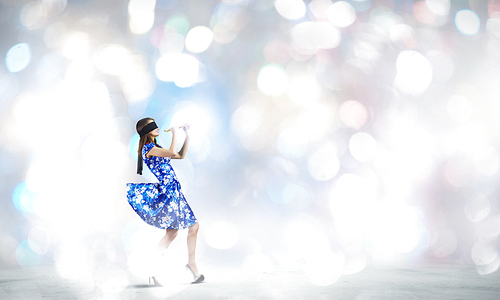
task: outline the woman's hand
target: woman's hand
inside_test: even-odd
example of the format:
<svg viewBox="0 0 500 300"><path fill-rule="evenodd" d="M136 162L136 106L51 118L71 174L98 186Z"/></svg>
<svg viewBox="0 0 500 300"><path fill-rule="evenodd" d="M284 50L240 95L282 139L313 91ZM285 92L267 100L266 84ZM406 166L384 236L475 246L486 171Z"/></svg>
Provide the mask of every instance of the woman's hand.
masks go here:
<svg viewBox="0 0 500 300"><path fill-rule="evenodd" d="M187 137L189 134L189 129L190 125L186 123L187 124L185 124L182 126L181 126L183 129Z"/></svg>
<svg viewBox="0 0 500 300"><path fill-rule="evenodd" d="M175 134L177 130L179 127L175 126L174 126L169 129L172 134Z"/></svg>

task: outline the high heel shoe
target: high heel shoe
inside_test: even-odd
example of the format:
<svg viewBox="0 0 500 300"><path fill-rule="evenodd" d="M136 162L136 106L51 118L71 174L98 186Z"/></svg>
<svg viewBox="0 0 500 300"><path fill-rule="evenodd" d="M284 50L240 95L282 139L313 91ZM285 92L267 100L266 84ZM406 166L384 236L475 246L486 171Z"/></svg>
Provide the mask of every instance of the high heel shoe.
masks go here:
<svg viewBox="0 0 500 300"><path fill-rule="evenodd" d="M200 274L201 275L197 276L188 264L187 264L185 268L190 272L191 272L192 275L194 280L192 283L200 283L204 281L204 275Z"/></svg>
<svg viewBox="0 0 500 300"><path fill-rule="evenodd" d="M150 285L152 280L154 284L154 285L158 287L162 287L163 285L158 281L157 280L155 276L151 276L153 277L149 277L149 281Z"/></svg>

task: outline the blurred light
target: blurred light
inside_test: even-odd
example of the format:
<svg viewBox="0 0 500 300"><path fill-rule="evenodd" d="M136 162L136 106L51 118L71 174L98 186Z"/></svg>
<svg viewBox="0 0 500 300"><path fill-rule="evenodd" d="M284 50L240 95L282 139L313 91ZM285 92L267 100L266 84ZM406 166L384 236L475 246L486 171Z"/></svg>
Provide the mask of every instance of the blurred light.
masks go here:
<svg viewBox="0 0 500 300"><path fill-rule="evenodd" d="M214 26L213 31L214 37L214 41L221 44L227 44L232 42L237 37L238 33L237 31L234 31L229 28L228 27L221 24L218 24Z"/></svg>
<svg viewBox="0 0 500 300"><path fill-rule="evenodd" d="M472 248L471 253L472 260L473 260L475 264L480 266L489 264L498 260L498 251L495 246L483 242L477 241ZM498 264L497 267L498 269Z"/></svg>
<svg viewBox="0 0 500 300"><path fill-rule="evenodd" d="M243 137L248 136L254 133L260 126L262 122L263 116L263 112L257 105L250 103L245 103L238 108L233 114L231 118L231 128L234 133L238 136Z"/></svg>
<svg viewBox="0 0 500 300"><path fill-rule="evenodd" d="M64 44L63 54L67 57L74 60L87 58L89 50L89 38L87 34L82 32L75 32L68 36Z"/></svg>
<svg viewBox="0 0 500 300"><path fill-rule="evenodd" d="M445 16L449 14L450 9L451 5L450 0L424 0L427 5L430 11L431 11L437 15Z"/></svg>
<svg viewBox="0 0 500 300"><path fill-rule="evenodd" d="M421 231L419 227L420 221L418 216L420 211L416 208L391 204L378 207L374 213L377 217L371 221L368 229L370 233L372 241L372 255L376 257L380 256L390 260L395 252L404 253L409 253L415 250L421 241L422 237Z"/></svg>
<svg viewBox="0 0 500 300"><path fill-rule="evenodd" d="M393 43L397 46L401 48L410 48L408 49L416 48L417 44L417 37L414 29L408 25L404 24L397 24L390 29L390 38Z"/></svg>
<svg viewBox="0 0 500 300"><path fill-rule="evenodd" d="M489 1L487 6L488 16L491 18L496 18L500 17L500 3L495 1Z"/></svg>
<svg viewBox="0 0 500 300"><path fill-rule="evenodd" d="M288 79L286 74L282 67L278 65L271 64L266 66L262 67L258 74L257 83L259 90L265 95L274 97L283 94L286 90L288 86Z"/></svg>
<svg viewBox="0 0 500 300"><path fill-rule="evenodd" d="M48 9L46 10L50 10L55 13L59 13L61 12L66 8L68 0L44 0L40 3Z"/></svg>
<svg viewBox="0 0 500 300"><path fill-rule="evenodd" d="M57 270L60 276L64 278L74 280L81 279L92 274L94 266L93 262L92 257L88 249L84 246L76 242L67 242L58 248L54 258L56 263Z"/></svg>
<svg viewBox="0 0 500 300"><path fill-rule="evenodd" d="M158 256L154 250L156 245L163 235L161 232L152 230L150 226L139 220L128 223L122 232L122 237L129 252L127 259L127 265L128 269L134 276L141 277L151 276L151 273L158 273L161 266Z"/></svg>
<svg viewBox="0 0 500 300"><path fill-rule="evenodd" d="M324 181L332 179L336 175L340 168L340 163L338 158L336 154L336 149L334 145L330 143L328 143L322 147L311 156L308 161L308 169L310 174L315 180L320 181Z"/></svg>
<svg viewBox="0 0 500 300"><path fill-rule="evenodd" d="M17 248L15 253L17 262L22 267L34 267L40 265L41 260L41 256L33 251L30 247L28 242L29 241L25 240L21 242Z"/></svg>
<svg viewBox="0 0 500 300"><path fill-rule="evenodd" d="M144 13L148 13L155 10L156 0L130 0L128 6L128 13L132 16L139 15Z"/></svg>
<svg viewBox="0 0 500 300"><path fill-rule="evenodd" d="M270 63L283 64L287 62L290 58L290 56L288 52L289 51L289 47L287 43L281 40L273 40L269 42L268 42L264 48L263 53L265 59Z"/></svg>
<svg viewBox="0 0 500 300"><path fill-rule="evenodd" d="M102 291L106 295L118 294L119 293L127 288L129 283L126 272L125 272L118 268L112 266L104 265L96 269L95 274L95 281L97 285Z"/></svg>
<svg viewBox="0 0 500 300"><path fill-rule="evenodd" d="M35 128L39 130L49 130L48 126L51 122L47 122L45 115L39 114L39 112L44 110L50 102L46 101L45 97L38 95L38 97L32 94L19 94L16 98L12 106L12 114L14 121L12 129L8 132L11 136L12 140L17 141L22 145L27 146L32 145L27 140L20 138L26 135L26 132L29 132ZM31 141L35 140L39 143L43 143L44 135L36 135L31 137Z"/></svg>
<svg viewBox="0 0 500 300"><path fill-rule="evenodd" d="M183 36L187 34L189 30L190 24L189 20L183 16L178 15L173 17L168 20L164 28L164 32L165 34L172 33L177 33Z"/></svg>
<svg viewBox="0 0 500 300"><path fill-rule="evenodd" d="M394 82L395 87L399 88L404 93L412 95L420 95L427 89L431 82L433 73L431 64L423 55L415 51L405 50L400 52L397 59L396 64L397 73Z"/></svg>
<svg viewBox="0 0 500 300"><path fill-rule="evenodd" d="M216 114L213 111L189 101L185 101L177 104L173 109L175 112L170 122L171 123L166 125L170 127L175 126L180 126L186 124L190 124L190 130L189 128L191 134L213 134L219 129L219 125ZM182 135L184 130L179 130L178 133Z"/></svg>
<svg viewBox="0 0 500 300"><path fill-rule="evenodd" d="M498 151L494 147L488 146L478 150L474 155L474 164L476 169L481 175L490 177L494 176L498 173L500 166L500 157Z"/></svg>
<svg viewBox="0 0 500 300"><path fill-rule="evenodd" d="M66 31L66 27L65 23L57 22L47 27L45 31L44 38L45 43L48 48L59 48L63 45L67 30Z"/></svg>
<svg viewBox="0 0 500 300"><path fill-rule="evenodd" d="M266 189L267 196L274 202L280 204L286 204L283 197L283 192L285 183L283 179L277 178L269 178L271 179L267 182Z"/></svg>
<svg viewBox="0 0 500 300"><path fill-rule="evenodd" d="M499 270L500 264L500 260L498 256L496 258L489 263L484 265L476 265L476 269L479 275L488 275L494 273Z"/></svg>
<svg viewBox="0 0 500 300"><path fill-rule="evenodd" d="M31 59L31 51L29 45L26 43L21 43L16 45L9 49L6 55L5 59L5 63L8 70L13 73L18 72L26 68L29 63L30 63Z"/></svg>
<svg viewBox="0 0 500 300"><path fill-rule="evenodd" d="M379 48L378 43L370 41L365 41L359 38L354 44L353 52L355 57L359 59L355 60L349 60L348 63L356 62L356 66L361 67L364 72L368 73L371 67L365 67L364 65L378 61L381 56L377 48Z"/></svg>
<svg viewBox="0 0 500 300"><path fill-rule="evenodd" d="M318 255L313 255L309 257L306 261L305 268L305 274L311 283L318 286L325 286L330 285L336 282L340 277L342 275L345 263L345 258L343 254L339 254L332 252L328 252L326 253L322 253Z"/></svg>
<svg viewBox="0 0 500 300"><path fill-rule="evenodd" d="M18 266L18 263L16 257L16 251L19 246L19 243L13 238L4 232L0 234L0 244L2 245L0 248L0 258L2 262L9 266Z"/></svg>
<svg viewBox="0 0 500 300"><path fill-rule="evenodd" d="M458 245L458 239L456 235L452 230L447 228L439 231L430 246L432 252L435 257L446 257L452 254L456 249Z"/></svg>
<svg viewBox="0 0 500 300"><path fill-rule="evenodd" d="M447 183L456 188L462 188L467 185L471 181L472 177L471 171L468 164L468 161L464 160L453 159L448 161L445 166L443 172L443 176Z"/></svg>
<svg viewBox="0 0 500 300"><path fill-rule="evenodd" d="M211 25L215 27L215 26L220 25L226 28L231 31L236 31L240 30L245 27L248 21L248 18L245 13L243 7L247 5L245 0L238 4L237 1L221 1L214 10L213 17L211 21Z"/></svg>
<svg viewBox="0 0 500 300"><path fill-rule="evenodd" d="M464 206L465 215L469 221L474 222L479 222L487 217L491 210L491 205L489 199L483 194L477 194L467 200Z"/></svg>
<svg viewBox="0 0 500 300"><path fill-rule="evenodd" d="M46 254L49 249L51 244L51 240L50 233L45 229L40 226L37 225L32 228L29 233L28 238L28 242L31 249L36 253L42 255Z"/></svg>
<svg viewBox="0 0 500 300"><path fill-rule="evenodd" d="M110 74L115 75L119 75L125 71L125 67L128 63L131 54L130 50L123 46L118 44L109 44L103 46L99 49L96 52L93 59L96 66L100 71Z"/></svg>
<svg viewBox="0 0 500 300"><path fill-rule="evenodd" d="M351 153L354 158L360 162L367 162L371 160L376 156L377 152L377 143L375 139L369 134L364 132L359 132L351 136L349 143L349 148Z"/></svg>
<svg viewBox="0 0 500 300"><path fill-rule="evenodd" d="M352 24L356 19L356 13L354 9L348 2L342 1L338 1L333 4L328 8L326 12L329 22L335 26L343 28L348 26Z"/></svg>
<svg viewBox="0 0 500 300"><path fill-rule="evenodd" d="M364 105L357 101L353 100L348 100L341 104L339 108L339 114L340 118L345 125L352 128L357 129L361 129L366 123L368 119L368 114L367 110Z"/></svg>
<svg viewBox="0 0 500 300"><path fill-rule="evenodd" d="M354 0L349 3L354 7L354 9L358 12L362 12L367 10L371 7L372 1L370 0Z"/></svg>
<svg viewBox="0 0 500 300"><path fill-rule="evenodd" d="M187 54L177 53L168 54L162 55L156 64L156 74L159 80L170 82L174 82L179 87L189 87L199 82L200 64L196 58Z"/></svg>
<svg viewBox="0 0 500 300"><path fill-rule="evenodd" d="M304 155L307 149L309 142L306 132L306 128L291 127L282 131L279 135L276 142L277 148L281 155L288 158L298 158Z"/></svg>
<svg viewBox="0 0 500 300"><path fill-rule="evenodd" d="M330 0L312 0L309 4L309 8L317 20L325 21L328 19L327 15L327 11L330 6L332 5L332 1Z"/></svg>
<svg viewBox="0 0 500 300"><path fill-rule="evenodd" d="M210 225L205 231L205 240L208 245L213 248L218 249L227 249L231 248L237 244L239 240L239 233L237 227L233 224L229 222L225 221L220 221Z"/></svg>
<svg viewBox="0 0 500 300"><path fill-rule="evenodd" d="M486 27L487 32L491 34L497 38L500 38L500 18L491 18L487 20Z"/></svg>
<svg viewBox="0 0 500 300"><path fill-rule="evenodd" d="M395 144L387 155L387 161L384 160L384 170L392 170L385 175L387 180L391 181L395 186L396 189L401 189L411 181L417 179L422 180L428 178L432 171L433 165L433 159L434 141L431 135L425 131L408 116L398 116L396 122L391 126L390 133L386 133L391 137L391 139ZM407 176L402 176L403 173Z"/></svg>
<svg viewBox="0 0 500 300"><path fill-rule="evenodd" d="M478 33L480 28L480 20L478 15L473 11L468 9L464 9L457 12L455 16L455 24L458 30L462 33L466 35L474 35Z"/></svg>
<svg viewBox="0 0 500 300"><path fill-rule="evenodd" d="M455 64L449 55L439 51L432 50L426 53L426 56L432 66L433 72L433 81L439 82L443 83L448 81L452 76L455 70Z"/></svg>
<svg viewBox="0 0 500 300"><path fill-rule="evenodd" d="M360 241L372 226L376 224L373 219L374 212L377 196L377 182L370 178L365 178L358 175L348 173L342 175L336 181L330 195L330 210L334 220L336 229L341 239L346 239L349 241Z"/></svg>
<svg viewBox="0 0 500 300"><path fill-rule="evenodd" d="M339 29L326 22L303 22L292 27L291 35L294 43L303 54L314 54L319 49L329 49L337 47L340 44L341 36Z"/></svg>
<svg viewBox="0 0 500 300"><path fill-rule="evenodd" d="M288 225L283 235L283 241L294 259L301 259L312 260L319 255L324 255L330 252L330 244L328 239L321 231L314 222L310 221L306 219L306 220L297 219Z"/></svg>
<svg viewBox="0 0 500 300"><path fill-rule="evenodd" d="M213 34L211 30L207 27L203 26L198 26L191 29L188 33L186 37L186 49L191 52L195 53L199 53L203 52L208 49L208 48L212 42L213 38Z"/></svg>
<svg viewBox="0 0 500 300"><path fill-rule="evenodd" d="M429 25L435 25L436 21L436 15L435 13L431 11L429 7L425 1L419 1L414 3L414 15L417 20L421 23Z"/></svg>
<svg viewBox="0 0 500 300"><path fill-rule="evenodd" d="M133 16L130 17L129 24L130 31L135 34L143 34L148 32L152 27L154 23L154 15L155 17L154 11L150 11L152 12L137 15Z"/></svg>
<svg viewBox="0 0 500 300"><path fill-rule="evenodd" d="M305 75L297 77L291 79L288 90L288 95L294 104L300 107L304 107L312 105L320 99L321 95L321 88L318 82L314 78Z"/></svg>
<svg viewBox="0 0 500 300"><path fill-rule="evenodd" d="M472 113L472 106L468 100L465 97L457 95L452 95L449 99L447 105L447 110L449 115L453 120L457 122L464 123L470 120Z"/></svg>
<svg viewBox="0 0 500 300"><path fill-rule="evenodd" d="M320 103L312 104L302 109L300 114L296 122L295 127L305 129L305 135L307 135L310 143L318 141L323 140L326 135L334 128L336 128L335 119L335 109L332 103L326 102Z"/></svg>
<svg viewBox="0 0 500 300"><path fill-rule="evenodd" d="M37 77L39 81L43 84L57 83L63 79L64 69L64 61L58 54L54 53L50 53L43 56L39 61L37 69Z"/></svg>
<svg viewBox="0 0 500 300"><path fill-rule="evenodd" d="M443 144L447 149L447 153L461 153L474 154L483 149L489 144L487 142L488 138L485 129L480 124L468 122L454 129L453 131L446 135Z"/></svg>
<svg viewBox="0 0 500 300"><path fill-rule="evenodd" d="M370 24L364 23L360 24L361 28L367 28L359 31L362 32L368 29L368 33L370 34L373 39L379 40L395 26L402 23L400 15L397 14L387 9L375 9L369 12L370 18ZM351 2L349 3L353 4L356 2ZM415 11L415 15L418 13ZM418 3L423 3L422 1Z"/></svg>
<svg viewBox="0 0 500 300"><path fill-rule="evenodd" d="M128 7L129 17L130 15L129 23L129 27L132 33L138 34L142 34L148 32L152 27L154 22L155 12L155 8L156 0L130 0Z"/></svg>
<svg viewBox="0 0 500 300"><path fill-rule="evenodd" d="M130 156L136 161L137 161L138 154L139 138L139 134L135 133L131 136L131 137L128 144L129 152Z"/></svg>
<svg viewBox="0 0 500 300"><path fill-rule="evenodd" d="M143 101L149 97L153 93L154 89L154 79L150 72L143 63L142 58L141 60L132 62L132 63L129 67L129 69L120 76L122 88L127 99L131 102Z"/></svg>
<svg viewBox="0 0 500 300"><path fill-rule="evenodd" d="M242 268L246 269L262 271L268 271L273 269L273 263L271 259L267 256L265 254L259 253L256 253L248 255L243 259L242 265Z"/></svg>
<svg viewBox="0 0 500 300"><path fill-rule="evenodd" d="M2 110L2 106L4 105L8 105L11 100L15 97L19 90L19 83L17 78L14 74L8 73L0 77L0 110Z"/></svg>
<svg viewBox="0 0 500 300"><path fill-rule="evenodd" d="M143 100L150 96L154 87L153 78L147 68L146 58L137 54L132 54L130 50L119 44L109 44L103 46L97 50L93 58L94 63L98 70L112 75L119 76L122 88L127 99L131 102L135 102Z"/></svg>
<svg viewBox="0 0 500 300"><path fill-rule="evenodd" d="M486 242L490 242L495 241L499 237L500 233L500 227L498 226L500 219L498 216L490 216L478 222L475 222L474 225L475 240Z"/></svg>
<svg viewBox="0 0 500 300"><path fill-rule="evenodd" d="M160 42L159 46L160 54L162 55L172 53L182 53L186 40L183 35L180 34L176 32L172 32L164 35Z"/></svg>
<svg viewBox="0 0 500 300"><path fill-rule="evenodd" d="M190 160L194 163L199 163L203 161L208 158L212 151L211 144L210 140L206 134L200 133L194 131L191 135L190 145L189 143ZM217 149L214 150L217 151Z"/></svg>
<svg viewBox="0 0 500 300"><path fill-rule="evenodd" d="M47 20L48 16L48 12L47 7L43 6L44 1L37 3L29 3L25 5L22 9L20 13L20 20L23 25L30 30L40 29L44 24Z"/></svg>
<svg viewBox="0 0 500 300"><path fill-rule="evenodd" d="M300 210L304 209L308 206L311 201L312 197L306 188L305 189L302 185L290 183L285 186L283 190L283 196L282 194L283 203L286 203Z"/></svg>
<svg viewBox="0 0 500 300"><path fill-rule="evenodd" d="M302 0L277 0L274 4L279 14L286 19L292 20L296 20L301 18L305 16L306 12L306 6Z"/></svg>
<svg viewBox="0 0 500 300"><path fill-rule="evenodd" d="M12 194L12 201L15 208L20 212L24 212L33 213L33 203L34 199L37 194L33 192L27 187L26 182L22 181L15 188Z"/></svg>
<svg viewBox="0 0 500 300"><path fill-rule="evenodd" d="M92 64L90 60L78 60L70 63L66 70L65 75L65 80L72 81L79 84L84 83L90 83L93 78L95 71Z"/></svg>
<svg viewBox="0 0 500 300"><path fill-rule="evenodd" d="M213 145L217 145L216 151L211 151L210 154L210 158L214 160L215 161L223 161L227 159L232 155L234 150L232 145L226 140L220 140L216 137L214 142L211 138Z"/></svg>

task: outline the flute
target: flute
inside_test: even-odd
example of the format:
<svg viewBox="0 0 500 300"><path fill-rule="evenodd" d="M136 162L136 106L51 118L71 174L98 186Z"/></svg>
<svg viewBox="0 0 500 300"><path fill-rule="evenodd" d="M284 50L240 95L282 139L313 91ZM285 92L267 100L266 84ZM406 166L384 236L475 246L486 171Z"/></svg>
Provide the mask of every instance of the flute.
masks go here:
<svg viewBox="0 0 500 300"><path fill-rule="evenodd" d="M183 126L179 126L179 128L183 128L191 126L189 125L181 125ZM170 132L171 131L170 128L163 131L167 132Z"/></svg>

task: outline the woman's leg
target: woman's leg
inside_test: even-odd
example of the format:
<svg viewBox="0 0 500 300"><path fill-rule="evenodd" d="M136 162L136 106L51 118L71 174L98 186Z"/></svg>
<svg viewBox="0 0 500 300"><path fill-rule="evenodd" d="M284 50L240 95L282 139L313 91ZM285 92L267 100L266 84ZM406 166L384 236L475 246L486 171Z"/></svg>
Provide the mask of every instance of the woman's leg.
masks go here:
<svg viewBox="0 0 500 300"><path fill-rule="evenodd" d="M196 263L195 258L195 252L196 248L197 236L199 228L199 224L197 221L197 223L193 225L188 228L187 244L188 252L188 264L195 274L197 276L199 276L199 274Z"/></svg>
<svg viewBox="0 0 500 300"><path fill-rule="evenodd" d="M173 240L174 240L178 233L178 230L174 229L166 229L166 234L158 244L157 250L160 255L163 255Z"/></svg>

